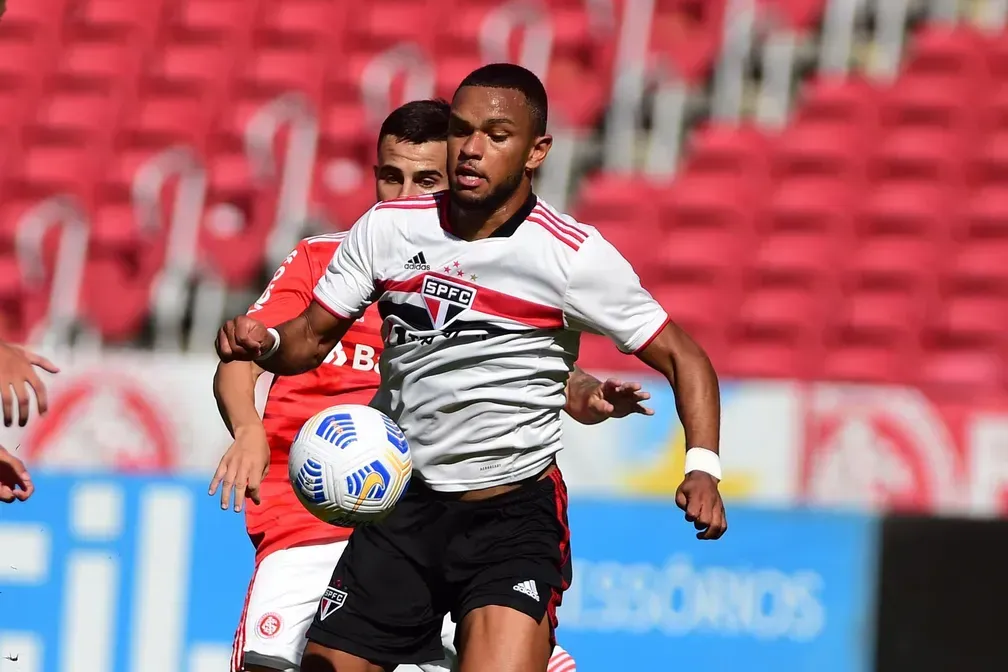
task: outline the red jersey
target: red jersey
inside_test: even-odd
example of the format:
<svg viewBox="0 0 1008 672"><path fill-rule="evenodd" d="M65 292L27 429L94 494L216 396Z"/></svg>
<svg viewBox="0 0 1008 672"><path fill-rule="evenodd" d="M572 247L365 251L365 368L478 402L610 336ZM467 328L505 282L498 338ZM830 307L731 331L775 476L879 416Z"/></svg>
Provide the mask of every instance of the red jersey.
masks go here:
<svg viewBox="0 0 1008 672"><path fill-rule="evenodd" d="M332 526L317 519L307 512L297 499L289 482L287 464L290 445L303 424L316 413L336 404L369 404L379 384L378 361L382 349L381 320L375 308L369 308L317 369L295 376L276 376L270 386L263 414L263 421L271 451L270 468L261 488L261 505L257 506L247 499L246 523L248 532L256 548L257 561L276 550L305 544L344 540L349 537L350 529ZM300 315L312 300L314 288L344 238L344 232L305 238L284 261L262 295L247 312L271 328Z"/></svg>

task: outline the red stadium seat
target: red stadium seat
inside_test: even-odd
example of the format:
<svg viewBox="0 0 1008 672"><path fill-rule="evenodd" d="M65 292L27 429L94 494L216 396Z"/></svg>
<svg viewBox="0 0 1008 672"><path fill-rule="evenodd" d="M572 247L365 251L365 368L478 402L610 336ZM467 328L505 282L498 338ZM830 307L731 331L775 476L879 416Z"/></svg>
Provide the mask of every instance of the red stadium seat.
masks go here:
<svg viewBox="0 0 1008 672"><path fill-rule="evenodd" d="M970 83L974 85L982 85L988 78L990 71L984 37L980 30L964 24L954 24L946 25L935 23L929 25L917 32L912 41L910 55L904 68L904 76L915 77L920 76L933 77Z"/></svg>
<svg viewBox="0 0 1008 672"><path fill-rule="evenodd" d="M851 132L838 133L836 128L814 123L795 123L784 129L777 140L772 154L775 175L780 179L814 177L818 178L831 177L852 182L862 177L865 169L865 146Z"/></svg>
<svg viewBox="0 0 1008 672"><path fill-rule="evenodd" d="M962 244L947 262L948 268L935 270L945 270L945 276L954 286L965 289L973 289L981 292L996 291L1008 292L1008 265L1004 264L1008 251L1008 239L1001 239L978 239Z"/></svg>
<svg viewBox="0 0 1008 672"><path fill-rule="evenodd" d="M793 282L799 284L827 284L835 282L835 275L844 250L834 237L824 233L804 231L802 232L785 232L769 235L763 238L754 253L750 255L752 268L759 277L777 282Z"/></svg>
<svg viewBox="0 0 1008 672"><path fill-rule="evenodd" d="M757 183L759 177L768 173L768 157L769 141L759 129L750 126L738 127L713 124L697 130L688 141L688 156L683 170L692 176L705 176L741 179Z"/></svg>
<svg viewBox="0 0 1008 672"><path fill-rule="evenodd" d="M796 110L794 124L811 124L821 127L829 127L839 132L862 135L871 131L878 122L878 110L880 94L875 85L856 75L848 78L822 77L810 81L801 92L799 106Z"/></svg>
<svg viewBox="0 0 1008 672"><path fill-rule="evenodd" d="M653 59L668 66L686 82L696 82L708 74L722 42L724 18L727 4L726 0L659 0L655 5L650 44Z"/></svg>
<svg viewBox="0 0 1008 672"><path fill-rule="evenodd" d="M853 230L854 217L852 212L851 202L857 192L846 183L838 179L793 179L779 182L769 201L762 223L769 231L816 231L832 236L840 246L849 247L849 238L854 235Z"/></svg>
<svg viewBox="0 0 1008 672"><path fill-rule="evenodd" d="M350 5L343 3L335 3L330 0L290 0L282 3L264 3L257 21L257 33L270 44L305 45L311 43L330 42L329 47L335 47L341 41L346 19Z"/></svg>
<svg viewBox="0 0 1008 672"><path fill-rule="evenodd" d="M261 3L260 0L183 0L171 8L170 26L173 37L192 42L201 42L223 41L249 34Z"/></svg>
<svg viewBox="0 0 1008 672"><path fill-rule="evenodd" d="M653 223L658 223L654 209L657 197L656 187L647 181L632 175L598 173L587 178L582 184L573 213L579 220L592 225L597 221L613 222L617 221L638 222L652 216Z"/></svg>
<svg viewBox="0 0 1008 672"><path fill-rule="evenodd" d="M963 224L965 235L978 240L993 239L997 242L1008 240L1008 188L1001 186L992 186L986 188L973 191L964 209Z"/></svg>
<svg viewBox="0 0 1008 672"><path fill-rule="evenodd" d="M830 314L827 339L828 347L823 364L822 376L827 379L882 383L906 380L910 374L920 348L918 335L927 305L927 298L921 295L899 291L856 290L848 293Z"/></svg>
<svg viewBox="0 0 1008 672"><path fill-rule="evenodd" d="M772 12L783 20L786 26L795 30L806 30L814 28L824 11L827 0L762 0L762 11L767 12Z"/></svg>
<svg viewBox="0 0 1008 672"><path fill-rule="evenodd" d="M926 350L917 373L911 380L932 395L962 399L964 395L971 395L981 393L996 393L1004 390L1007 382L1004 373L1008 362L1000 350L941 348Z"/></svg>
<svg viewBox="0 0 1008 672"><path fill-rule="evenodd" d="M902 181L915 180L937 184L960 185L964 177L966 152L960 137L944 128L932 129L912 129L896 129L886 134L869 160L869 179L876 184L892 181Z"/></svg>

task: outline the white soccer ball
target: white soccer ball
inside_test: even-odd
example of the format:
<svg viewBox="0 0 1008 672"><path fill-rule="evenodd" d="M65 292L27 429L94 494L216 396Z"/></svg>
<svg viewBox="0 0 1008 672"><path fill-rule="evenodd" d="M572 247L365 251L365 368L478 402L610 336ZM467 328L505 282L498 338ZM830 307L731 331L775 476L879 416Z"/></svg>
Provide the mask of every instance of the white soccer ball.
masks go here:
<svg viewBox="0 0 1008 672"><path fill-rule="evenodd" d="M341 405L329 408L317 414L305 423L292 443L288 463L290 482L298 498L308 511L324 522L348 527L379 520L389 513L406 491L412 472L412 458L407 440L397 425L380 411L362 405Z"/></svg>

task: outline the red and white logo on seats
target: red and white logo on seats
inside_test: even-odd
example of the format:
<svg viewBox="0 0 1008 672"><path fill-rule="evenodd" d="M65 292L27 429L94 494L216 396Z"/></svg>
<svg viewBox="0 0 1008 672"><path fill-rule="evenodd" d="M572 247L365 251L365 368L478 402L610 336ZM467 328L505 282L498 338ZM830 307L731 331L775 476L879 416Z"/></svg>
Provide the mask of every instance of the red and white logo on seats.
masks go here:
<svg viewBox="0 0 1008 672"><path fill-rule="evenodd" d="M157 399L153 389L127 376L104 371L91 370L60 385L51 402L49 412L30 423L23 445L32 461L61 466L111 466L126 470L167 470L177 466L178 451L175 442L175 431L168 412ZM61 376L73 375L65 372Z"/></svg>
<svg viewBox="0 0 1008 672"><path fill-rule="evenodd" d="M271 639L277 636L281 630L283 626L282 618L278 613L270 612L263 615L258 621L256 627L256 632L258 636L264 639Z"/></svg>
<svg viewBox="0 0 1008 672"><path fill-rule="evenodd" d="M963 476L965 461L939 412L922 393L913 389L821 385L813 390L806 416L806 439L801 471L802 494L808 500L826 505L848 504L898 510L929 511L955 506L960 494L957 487Z"/></svg>

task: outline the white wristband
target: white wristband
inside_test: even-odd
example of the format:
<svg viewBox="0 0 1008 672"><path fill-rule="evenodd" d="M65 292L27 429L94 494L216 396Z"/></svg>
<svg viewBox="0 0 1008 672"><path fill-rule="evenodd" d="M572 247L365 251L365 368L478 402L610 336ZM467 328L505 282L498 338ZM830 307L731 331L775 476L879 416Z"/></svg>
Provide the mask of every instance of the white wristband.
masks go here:
<svg viewBox="0 0 1008 672"><path fill-rule="evenodd" d="M722 473L719 455L713 451L700 447L692 447L687 450L685 457L685 473L687 474L693 471L701 471L709 474L720 481L722 478Z"/></svg>
<svg viewBox="0 0 1008 672"><path fill-rule="evenodd" d="M273 356L278 350L280 346L280 336L278 331L274 328L267 328L267 332L273 337L273 343L269 350L254 360L257 362L263 361Z"/></svg>

